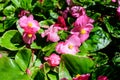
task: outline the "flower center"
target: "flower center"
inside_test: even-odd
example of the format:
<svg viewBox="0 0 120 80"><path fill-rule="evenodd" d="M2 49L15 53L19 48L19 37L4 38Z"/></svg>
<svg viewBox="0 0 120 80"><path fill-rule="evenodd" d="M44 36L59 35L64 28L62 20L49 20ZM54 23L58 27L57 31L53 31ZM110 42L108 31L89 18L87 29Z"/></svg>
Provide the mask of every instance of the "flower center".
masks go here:
<svg viewBox="0 0 120 80"><path fill-rule="evenodd" d="M29 27L32 27L33 25L30 21L28 24Z"/></svg>
<svg viewBox="0 0 120 80"><path fill-rule="evenodd" d="M78 74L77 73L76 78L80 77L80 74Z"/></svg>
<svg viewBox="0 0 120 80"><path fill-rule="evenodd" d="M28 34L28 37L31 38L32 36L32 34Z"/></svg>
<svg viewBox="0 0 120 80"><path fill-rule="evenodd" d="M85 29L81 29L80 32L82 34L86 34L86 30Z"/></svg>
<svg viewBox="0 0 120 80"><path fill-rule="evenodd" d="M73 45L69 45L68 48L71 49L73 48Z"/></svg>

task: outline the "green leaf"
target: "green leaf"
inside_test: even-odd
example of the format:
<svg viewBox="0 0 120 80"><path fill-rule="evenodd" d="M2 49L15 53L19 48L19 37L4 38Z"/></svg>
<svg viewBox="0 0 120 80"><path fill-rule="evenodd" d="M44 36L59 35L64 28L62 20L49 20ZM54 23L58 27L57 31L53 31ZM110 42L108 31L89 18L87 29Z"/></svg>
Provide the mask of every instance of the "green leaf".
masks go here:
<svg viewBox="0 0 120 80"><path fill-rule="evenodd" d="M4 23L3 21L4 29L8 29L12 27L13 27L13 25L17 20L17 18L14 17L10 18L5 19Z"/></svg>
<svg viewBox="0 0 120 80"><path fill-rule="evenodd" d="M8 30L10 31L6 31L1 38L0 43L1 46L8 49L13 51L21 49L24 45L22 43L21 36L19 32L15 30Z"/></svg>
<svg viewBox="0 0 120 80"><path fill-rule="evenodd" d="M104 48L111 42L111 38L110 38L109 34L102 30L102 28L96 26L91 33L91 34L88 40L87 40L83 43L82 44L80 48L81 52L82 52L91 51L89 52L97 51Z"/></svg>
<svg viewBox="0 0 120 80"><path fill-rule="evenodd" d="M112 27L114 26L110 25L109 21L108 23L108 18L105 18L104 16L104 22L109 33L113 33L114 28Z"/></svg>
<svg viewBox="0 0 120 80"><path fill-rule="evenodd" d="M20 7L20 2L17 0L11 0L14 5L18 8Z"/></svg>
<svg viewBox="0 0 120 80"><path fill-rule="evenodd" d="M45 56L49 56L54 50L55 52L55 48L57 44L58 43L53 43L49 44L42 48L42 51L45 52Z"/></svg>
<svg viewBox="0 0 120 80"><path fill-rule="evenodd" d="M52 11L54 10L50 10L49 12L51 17L54 19L57 19L59 15L56 13Z"/></svg>
<svg viewBox="0 0 120 80"><path fill-rule="evenodd" d="M4 57L0 58L0 73L1 77L0 75L0 80L29 80L28 76L23 72L21 70L18 66L13 60L8 58L9 57ZM7 76L6 77L6 75L7 75Z"/></svg>
<svg viewBox="0 0 120 80"><path fill-rule="evenodd" d="M120 53L118 52L116 52L116 53L112 60L115 66L116 66L120 67Z"/></svg>
<svg viewBox="0 0 120 80"><path fill-rule="evenodd" d="M0 23L0 32L4 32L4 28L2 23Z"/></svg>
<svg viewBox="0 0 120 80"><path fill-rule="evenodd" d="M69 72L66 67L63 60L62 62L61 60L59 68L59 80L63 80L61 79L65 78L69 80L73 80L72 79Z"/></svg>
<svg viewBox="0 0 120 80"><path fill-rule="evenodd" d="M0 3L0 11L4 9L4 3Z"/></svg>
<svg viewBox="0 0 120 80"><path fill-rule="evenodd" d="M32 4L32 0L20 0L19 3L20 1L21 8L23 8L27 10L31 10L32 7L31 2Z"/></svg>
<svg viewBox="0 0 120 80"><path fill-rule="evenodd" d="M44 80L44 76L45 77L43 72L41 71L39 71L35 77L34 80Z"/></svg>
<svg viewBox="0 0 120 80"><path fill-rule="evenodd" d="M95 55L92 57L94 58L94 62L95 62L97 67L99 67L103 65L107 64L108 60L109 60L107 55L105 53L99 52L97 52L91 55Z"/></svg>
<svg viewBox="0 0 120 80"><path fill-rule="evenodd" d="M41 49L41 46L43 44L39 42L42 42L40 35L41 34L36 34L36 40L29 46L33 49Z"/></svg>
<svg viewBox="0 0 120 80"><path fill-rule="evenodd" d="M58 76L57 73L53 72L49 72L48 75L49 79L52 80L58 80Z"/></svg>
<svg viewBox="0 0 120 80"><path fill-rule="evenodd" d="M47 20L49 19L45 20L39 22L40 26L44 28L47 27L48 27L54 23L54 21L52 20Z"/></svg>
<svg viewBox="0 0 120 80"><path fill-rule="evenodd" d="M16 62L24 72L29 66L32 54L31 50L26 48L24 49L23 49L17 52L16 57L15 55L15 60Z"/></svg>
<svg viewBox="0 0 120 80"><path fill-rule="evenodd" d="M90 73L93 69L94 63L90 58L86 57L84 57L76 55L67 54L63 54L61 58L62 60L62 62L63 60L65 64L67 69L71 72L70 73L74 74L72 75L83 74Z"/></svg>
<svg viewBox="0 0 120 80"><path fill-rule="evenodd" d="M68 36L68 33L62 30L58 32L59 35L61 40L66 40Z"/></svg>
<svg viewBox="0 0 120 80"><path fill-rule="evenodd" d="M12 17L14 16L16 8L15 10L15 7L12 5L7 6L3 11L3 14L7 16Z"/></svg>

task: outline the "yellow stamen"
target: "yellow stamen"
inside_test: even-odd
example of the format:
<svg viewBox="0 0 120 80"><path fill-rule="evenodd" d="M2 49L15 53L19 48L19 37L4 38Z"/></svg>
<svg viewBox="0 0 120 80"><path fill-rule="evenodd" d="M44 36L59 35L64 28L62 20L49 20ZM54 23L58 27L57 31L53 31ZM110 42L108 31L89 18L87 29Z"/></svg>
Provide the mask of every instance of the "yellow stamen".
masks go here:
<svg viewBox="0 0 120 80"><path fill-rule="evenodd" d="M80 77L80 74L78 74L77 73L76 78Z"/></svg>
<svg viewBox="0 0 120 80"><path fill-rule="evenodd" d="M28 34L28 37L31 38L32 36L32 34Z"/></svg>
<svg viewBox="0 0 120 80"><path fill-rule="evenodd" d="M71 49L73 48L73 45L69 45L68 48Z"/></svg>
<svg viewBox="0 0 120 80"><path fill-rule="evenodd" d="M32 27L33 25L30 21L28 24L29 27Z"/></svg>
<svg viewBox="0 0 120 80"><path fill-rule="evenodd" d="M80 33L82 34L86 34L86 30L85 29L81 29Z"/></svg>

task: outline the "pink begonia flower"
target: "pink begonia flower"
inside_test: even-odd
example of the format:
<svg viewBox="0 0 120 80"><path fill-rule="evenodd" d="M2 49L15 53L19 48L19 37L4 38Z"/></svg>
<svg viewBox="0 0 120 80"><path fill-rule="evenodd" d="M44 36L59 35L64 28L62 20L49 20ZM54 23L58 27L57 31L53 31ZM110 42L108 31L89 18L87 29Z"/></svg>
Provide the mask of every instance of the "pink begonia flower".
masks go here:
<svg viewBox="0 0 120 80"><path fill-rule="evenodd" d="M90 74L83 74L81 75L75 75L77 76L72 79L74 80L89 80Z"/></svg>
<svg viewBox="0 0 120 80"><path fill-rule="evenodd" d="M29 28L34 29L32 30L36 33L40 28L39 24L37 20L34 20L33 15L28 16L30 17L24 16L19 19L19 24L21 28L26 29L24 28Z"/></svg>
<svg viewBox="0 0 120 80"><path fill-rule="evenodd" d="M58 31L58 29L52 25L46 30L44 30L46 31L41 34L42 38L43 37L47 36L47 41L49 41L56 42L60 40L60 39L57 33Z"/></svg>
<svg viewBox="0 0 120 80"><path fill-rule="evenodd" d="M18 13L18 17L27 16L29 13L30 15L30 12L26 10L21 10L19 14Z"/></svg>
<svg viewBox="0 0 120 80"><path fill-rule="evenodd" d="M88 39L90 31L92 30L93 26L92 24L88 24L84 27L78 27L80 26L75 27L71 30L71 34L78 35L80 39L81 44L82 43L87 39Z"/></svg>
<svg viewBox="0 0 120 80"><path fill-rule="evenodd" d="M88 17L89 16L83 15L78 18L77 19L74 24L74 28L71 30L71 34L78 35L80 39L81 43L83 43L87 38L88 40L89 34L93 28L93 24L92 26L93 20Z"/></svg>
<svg viewBox="0 0 120 80"><path fill-rule="evenodd" d="M54 27L56 27L60 30L67 30L68 29L65 22L64 18L61 16L59 16L57 21L54 25Z"/></svg>
<svg viewBox="0 0 120 80"><path fill-rule="evenodd" d="M116 2L116 0L112 0L112 2Z"/></svg>
<svg viewBox="0 0 120 80"><path fill-rule="evenodd" d="M75 44L69 41L64 41L66 42L59 42L56 47L56 52L60 54L77 54L75 53L79 52L78 46L74 45Z"/></svg>
<svg viewBox="0 0 120 80"><path fill-rule="evenodd" d="M120 6L118 6L117 9L117 15L120 19Z"/></svg>
<svg viewBox="0 0 120 80"><path fill-rule="evenodd" d="M90 23L91 24L95 21L86 15L80 15L82 16L78 17L74 23L75 28L76 26L85 27L86 25L86 24Z"/></svg>
<svg viewBox="0 0 120 80"><path fill-rule="evenodd" d="M54 53L52 54L48 57L44 57L44 59L48 62L50 66L54 67L60 64L60 60L61 60L60 56Z"/></svg>
<svg viewBox="0 0 120 80"><path fill-rule="evenodd" d="M81 43L80 39L78 35L70 35L66 41L69 41L74 44L74 45L79 47L81 44Z"/></svg>
<svg viewBox="0 0 120 80"><path fill-rule="evenodd" d="M77 18L81 16L81 15L85 15L86 13L83 7L78 6L74 6L70 8L70 12L73 17Z"/></svg>
<svg viewBox="0 0 120 80"><path fill-rule="evenodd" d="M28 33L24 32L23 35L23 41L28 44L30 44L36 39L36 35L31 33Z"/></svg>
<svg viewBox="0 0 120 80"><path fill-rule="evenodd" d="M110 80L106 77L108 76L98 76L97 80Z"/></svg>

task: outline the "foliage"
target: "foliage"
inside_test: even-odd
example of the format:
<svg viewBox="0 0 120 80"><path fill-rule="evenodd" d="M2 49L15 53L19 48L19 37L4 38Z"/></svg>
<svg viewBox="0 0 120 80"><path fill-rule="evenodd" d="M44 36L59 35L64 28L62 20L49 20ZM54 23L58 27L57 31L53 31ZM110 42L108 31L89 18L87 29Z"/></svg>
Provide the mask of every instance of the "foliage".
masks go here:
<svg viewBox="0 0 120 80"><path fill-rule="evenodd" d="M89 73L90 75L90 80L97 80L97 76L103 75L107 76L109 80L118 80L120 79L119 74L120 76L120 39L120 15L116 14L116 10L118 7L118 3L116 2L113 3L111 0L71 0L73 5L69 5L67 3L65 0L0 0L0 80L72 80L77 74L81 74L80 75ZM73 23L75 22L76 18L72 17L70 13L69 12L67 16L65 19L66 25L68 28L68 30L61 30L57 33L60 38L60 41L55 42L49 41L46 40L47 36L43 38L41 35L44 32L52 25L56 23L59 16L66 16L62 13L69 7L70 8L74 5L80 6L85 9L87 15L94 20L93 26L94 26L91 32L90 33L89 38L82 43L79 47L79 51L76 55L70 54L63 54L57 53L56 48L57 44L62 41L66 41L66 40L69 36L72 33L70 32L74 27ZM31 14L33 15L35 20L39 22L40 29L35 33L36 39L30 44L26 44L23 39L24 30L20 27L19 22L20 17L22 9L29 12L24 14L24 16L28 16ZM43 58L49 56L53 53L54 53L60 56L61 60L59 65L54 67L50 66L49 62L48 62Z"/></svg>

